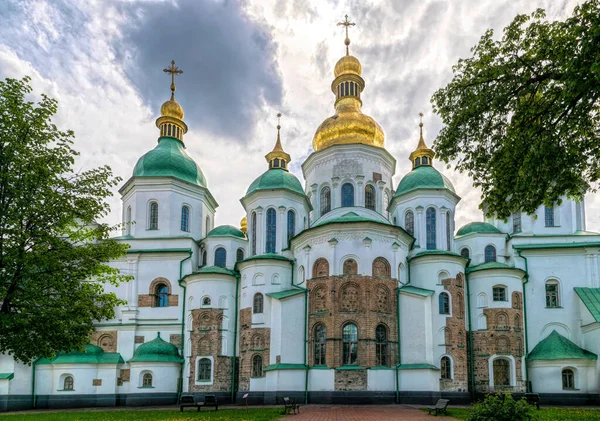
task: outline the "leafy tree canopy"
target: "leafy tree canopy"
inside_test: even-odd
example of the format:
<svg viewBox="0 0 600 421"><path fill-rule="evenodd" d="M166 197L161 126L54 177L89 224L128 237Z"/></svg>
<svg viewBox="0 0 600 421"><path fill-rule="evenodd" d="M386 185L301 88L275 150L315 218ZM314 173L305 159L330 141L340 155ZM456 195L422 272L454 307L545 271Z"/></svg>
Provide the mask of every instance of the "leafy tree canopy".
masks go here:
<svg viewBox="0 0 600 421"><path fill-rule="evenodd" d="M472 50L473 57L459 60L453 68L454 76L449 84L435 93L432 98L434 109L442 118L444 125L434 144L438 157L445 162L456 160L456 168L472 177L475 185L481 187L486 210L506 219L514 210L532 213L542 204L549 206L560 201L561 195L580 199L587 190L594 190L600 174L600 0L589 0L575 8L573 16L565 21L548 22L542 9L529 16L519 14L505 30L501 40L495 41L493 30L488 30Z"/></svg>
<svg viewBox="0 0 600 421"><path fill-rule="evenodd" d="M77 173L72 170L78 152L72 149L73 131L61 132L50 120L57 110L57 102L43 94L38 104L28 101L31 91L27 77L22 80L6 79L0 82L0 353L12 354L16 359L29 363L35 358L52 356L59 351L80 348L87 342L94 329L92 322L114 317L114 307L122 302L112 293L103 291L106 282L115 284L128 278L106 263L123 255L128 246L109 239L112 228L95 222L108 214L109 208L106 199L120 179L112 175L110 168L106 166Z"/></svg>

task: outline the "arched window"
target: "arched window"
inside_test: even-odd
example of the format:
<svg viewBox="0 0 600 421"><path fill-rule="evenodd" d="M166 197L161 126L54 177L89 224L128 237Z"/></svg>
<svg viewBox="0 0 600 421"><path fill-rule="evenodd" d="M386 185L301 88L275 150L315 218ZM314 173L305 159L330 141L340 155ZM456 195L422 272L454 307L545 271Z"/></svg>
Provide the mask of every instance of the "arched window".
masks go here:
<svg viewBox="0 0 600 421"><path fill-rule="evenodd" d="M64 379L63 386L63 390L74 390L74 380L72 376L66 376Z"/></svg>
<svg viewBox="0 0 600 421"><path fill-rule="evenodd" d="M485 247L485 263L491 262L495 262L496 260L496 250L494 246L493 245L489 245Z"/></svg>
<svg viewBox="0 0 600 421"><path fill-rule="evenodd" d="M252 375L251 377L255 378L259 378L263 377L263 364L262 357L259 355L255 355L252 360Z"/></svg>
<svg viewBox="0 0 600 421"><path fill-rule="evenodd" d="M153 384L152 374L150 373L145 373L143 376L142 383L142 387L151 387L153 386L152 382Z"/></svg>
<svg viewBox="0 0 600 421"><path fill-rule="evenodd" d="M353 323L349 323L343 327L343 346L342 365L353 365L357 363L357 358L358 336L357 326Z"/></svg>
<svg viewBox="0 0 600 421"><path fill-rule="evenodd" d="M414 215L413 211L410 210L406 212L405 217L405 222L404 226L406 231L411 235L414 236Z"/></svg>
<svg viewBox="0 0 600 421"><path fill-rule="evenodd" d="M446 212L446 242L447 250L450 251L451 249L452 230L450 211Z"/></svg>
<svg viewBox="0 0 600 421"><path fill-rule="evenodd" d="M329 276L329 266L328 261L324 258L318 258L313 265L313 278L325 277Z"/></svg>
<svg viewBox="0 0 600 421"><path fill-rule="evenodd" d="M183 206L181 210L181 231L188 232L190 231L189 224L190 212L190 208L187 206Z"/></svg>
<svg viewBox="0 0 600 421"><path fill-rule="evenodd" d="M448 293L444 292L443 292L439 294L439 313L442 314L450 314L450 306L449 297Z"/></svg>
<svg viewBox="0 0 600 421"><path fill-rule="evenodd" d="M131 234L131 222L132 214L131 207L130 205L127 209L126 214L126 224L125 231L126 229L126 234L129 235Z"/></svg>
<svg viewBox="0 0 600 421"><path fill-rule="evenodd" d="M315 344L314 353L314 365L326 365L326 329L324 325L318 324L314 330L314 340Z"/></svg>
<svg viewBox="0 0 600 421"><path fill-rule="evenodd" d="M346 259L343 264L343 274L346 275L356 275L358 272L358 266L356 260L349 258L351 259Z"/></svg>
<svg viewBox="0 0 600 421"><path fill-rule="evenodd" d="M441 379L451 379L451 361L449 357L445 356L441 358Z"/></svg>
<svg viewBox="0 0 600 421"><path fill-rule="evenodd" d="M288 243L293 238L295 234L296 216L295 212L293 210L289 210L287 214L287 237Z"/></svg>
<svg viewBox="0 0 600 421"><path fill-rule="evenodd" d="M419 157L418 156L415 160L415 166L417 167L421 165L421 158Z"/></svg>
<svg viewBox="0 0 600 421"><path fill-rule="evenodd" d="M574 378L575 380L574 371L571 369L563 369L562 372L562 385L563 389L574 389L575 387L575 383Z"/></svg>
<svg viewBox="0 0 600 421"><path fill-rule="evenodd" d="M422 157L422 165L427 165L428 163L428 158L426 157Z"/></svg>
<svg viewBox="0 0 600 421"><path fill-rule="evenodd" d="M214 265L220 267L225 268L226 266L226 252L225 248L221 247L220 247L215 250L214 263Z"/></svg>
<svg viewBox="0 0 600 421"><path fill-rule="evenodd" d="M161 283L156 286L155 293L155 307L168 307L168 289L167 285Z"/></svg>
<svg viewBox="0 0 600 421"><path fill-rule="evenodd" d="M461 256L466 258L469 259L470 257L470 253L468 248L464 247L465 248L462 248L460 252Z"/></svg>
<svg viewBox="0 0 600 421"><path fill-rule="evenodd" d="M202 253L202 266L206 266L207 264L207 252L205 249Z"/></svg>
<svg viewBox="0 0 600 421"><path fill-rule="evenodd" d="M515 233L521 232L521 214L520 212L516 212L512 214L512 221L513 223L512 232Z"/></svg>
<svg viewBox="0 0 600 421"><path fill-rule="evenodd" d="M257 240L256 236L257 230L256 226L257 222L257 217L256 212L253 212L251 218L251 250L252 256L256 255L256 248Z"/></svg>
<svg viewBox="0 0 600 421"><path fill-rule="evenodd" d="M493 301L507 301L507 294L506 287L502 286L494 286L493 289Z"/></svg>
<svg viewBox="0 0 600 421"><path fill-rule="evenodd" d="M510 386L510 361L506 359L502 358L498 358L493 361L493 384L497 386Z"/></svg>
<svg viewBox="0 0 600 421"><path fill-rule="evenodd" d="M557 280L550 280L545 283L546 299L546 308L555 308L560 307L559 288L559 284Z"/></svg>
<svg viewBox="0 0 600 421"><path fill-rule="evenodd" d="M331 210L331 192L330 187L326 186L321 189L320 196L320 212L321 216L326 214L327 213Z"/></svg>
<svg viewBox="0 0 600 421"><path fill-rule="evenodd" d="M350 183L346 183L341 186L342 201L342 207L350 207L354 206L354 186Z"/></svg>
<svg viewBox="0 0 600 421"><path fill-rule="evenodd" d="M372 268L372 277L391 277L391 268L389 263L386 259L382 257L378 257L373 261Z"/></svg>
<svg viewBox="0 0 600 421"><path fill-rule="evenodd" d="M268 208L266 215L266 253L275 253L276 245L276 212L274 208Z"/></svg>
<svg viewBox="0 0 600 421"><path fill-rule="evenodd" d="M487 307L487 295L484 293L480 293L477 297L477 306L481 308L486 307Z"/></svg>
<svg viewBox="0 0 600 421"><path fill-rule="evenodd" d="M158 229L158 203L156 202L151 202L149 205L149 222L148 227L150 230L154 230Z"/></svg>
<svg viewBox="0 0 600 421"><path fill-rule="evenodd" d="M487 317L485 314L481 314L478 319L478 330L486 330L487 328Z"/></svg>
<svg viewBox="0 0 600 421"><path fill-rule="evenodd" d="M384 325L378 325L376 329L375 335L376 357L376 366L389 366L388 353L387 331Z"/></svg>
<svg viewBox="0 0 600 421"><path fill-rule="evenodd" d="M207 216L205 222L205 230L207 236L210 231L210 218L211 217Z"/></svg>
<svg viewBox="0 0 600 421"><path fill-rule="evenodd" d="M433 208L428 208L426 212L426 248L429 250L436 249L436 210Z"/></svg>
<svg viewBox="0 0 600 421"><path fill-rule="evenodd" d="M242 248L238 248L236 254L236 261L238 262L242 260L244 260L244 250Z"/></svg>
<svg viewBox="0 0 600 421"><path fill-rule="evenodd" d="M198 363L198 369L197 380L200 381L210 381L211 379L211 360L207 358L201 358Z"/></svg>
<svg viewBox="0 0 600 421"><path fill-rule="evenodd" d="M211 301L210 297L204 297L202 300L202 305L205 306L209 306L211 305Z"/></svg>
<svg viewBox="0 0 600 421"><path fill-rule="evenodd" d="M254 296L253 301L253 313L256 314L262 314L263 312L263 304L264 298L262 294L257 292Z"/></svg>
<svg viewBox="0 0 600 421"><path fill-rule="evenodd" d="M376 202L376 194L375 189L372 185L368 184L365 187L365 207L372 210L375 210Z"/></svg>
<svg viewBox="0 0 600 421"><path fill-rule="evenodd" d="M554 208L552 207L545 206L545 226L548 227L554 227Z"/></svg>

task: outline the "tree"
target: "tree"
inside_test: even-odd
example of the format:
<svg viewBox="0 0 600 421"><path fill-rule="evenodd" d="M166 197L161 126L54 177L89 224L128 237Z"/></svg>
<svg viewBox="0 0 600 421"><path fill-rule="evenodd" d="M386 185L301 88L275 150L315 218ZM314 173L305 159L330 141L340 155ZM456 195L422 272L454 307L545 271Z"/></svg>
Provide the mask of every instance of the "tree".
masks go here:
<svg viewBox="0 0 600 421"><path fill-rule="evenodd" d="M92 322L114 317L114 307L122 302L114 294L104 292L105 282L116 284L128 278L106 263L123 255L128 247L108 238L113 228L94 222L108 214L109 208L106 199L120 179L112 176L111 169L106 166L74 174L73 166L78 153L72 149L73 131L61 132L50 120L57 110L57 102L43 94L37 105L25 99L33 91L28 84L30 79L26 77L22 80L8 79L0 82L0 353L7 353L27 364L37 357L49 357L61 350L80 349L87 342L94 329Z"/></svg>
<svg viewBox="0 0 600 421"><path fill-rule="evenodd" d="M473 57L459 60L453 68L454 76L450 84L434 93L432 100L434 111L442 117L444 125L434 144L438 158L447 163L456 159L456 169L468 173L483 192L483 203L489 212L505 218L512 212L521 210L532 214L542 203L549 206L559 201L562 195L579 199L589 190L594 190L600 175L600 0L589 0L575 8L573 16L563 21L547 22L543 10L537 10L531 16L519 15L505 28L502 40L494 41L492 29L488 30L472 50Z"/></svg>

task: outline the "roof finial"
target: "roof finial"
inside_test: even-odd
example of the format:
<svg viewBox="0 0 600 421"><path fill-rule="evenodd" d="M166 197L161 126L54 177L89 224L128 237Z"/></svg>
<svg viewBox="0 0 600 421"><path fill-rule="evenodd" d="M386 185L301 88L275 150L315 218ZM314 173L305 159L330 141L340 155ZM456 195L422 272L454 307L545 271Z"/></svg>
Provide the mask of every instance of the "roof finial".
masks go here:
<svg viewBox="0 0 600 421"><path fill-rule="evenodd" d="M419 115L420 121L419 125L420 129L420 138L423 138L423 118L424 114L421 112L417 115Z"/></svg>
<svg viewBox="0 0 600 421"><path fill-rule="evenodd" d="M346 35L345 42L344 40L346 47L346 54L348 57L349 53L349 48L350 40L348 34L348 28L349 26L353 26L357 25L353 22L349 22L347 13L345 16L345 21L336 23L339 26L345 26Z"/></svg>
<svg viewBox="0 0 600 421"><path fill-rule="evenodd" d="M174 80L176 74L181 74L184 72L175 66L175 62L173 59L171 62L171 66L165 69L163 69L164 72L172 74L171 75L172 79L170 87L172 94L171 99L174 99L174 93L176 89L176 88Z"/></svg>
<svg viewBox="0 0 600 421"><path fill-rule="evenodd" d="M277 138L276 143L273 149L270 153L266 155L267 162L269 162L269 169L278 168L283 169L287 171L287 165L290 161L290 156L283 149L281 144L280 135L280 128L281 130L280 119L282 115L279 111L276 116L278 120L277 129Z"/></svg>

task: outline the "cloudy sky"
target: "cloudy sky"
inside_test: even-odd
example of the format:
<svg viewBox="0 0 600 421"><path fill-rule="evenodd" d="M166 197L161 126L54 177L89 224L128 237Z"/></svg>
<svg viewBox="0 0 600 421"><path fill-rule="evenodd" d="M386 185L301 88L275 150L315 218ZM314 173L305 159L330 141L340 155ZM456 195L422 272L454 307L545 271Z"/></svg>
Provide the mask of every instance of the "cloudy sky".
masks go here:
<svg viewBox="0 0 600 421"><path fill-rule="evenodd" d="M0 78L31 76L35 92L45 92L59 101L58 127L75 130L77 148L81 153L77 168L92 168L106 163L126 182L138 158L156 145L158 132L154 124L161 103L169 98L169 77L161 71L173 58L184 73L177 81L177 99L183 107L190 130L184 139L189 153L203 168L210 190L219 203L216 223L238 225L244 213L239 201L250 183L268 168L264 156L275 143L276 112L282 112L282 139L285 150L292 155L291 171L302 180L301 164L312 151L312 138L318 125L333 112L333 95L330 90L334 63L344 54L343 29L335 25L347 14L357 25L351 29L351 53L361 59L366 88L363 94L363 111L377 120L386 132L386 147L397 159L395 186L410 169L409 155L418 140L418 112L424 112L425 136L430 145L441 127L441 120L431 112L431 94L451 80L451 66L468 53L486 29L493 28L498 35L517 13L530 13L538 7L546 9L549 19L563 19L572 13L576 0L146 0L0 0ZM481 218L478 190L473 189L468 177L438 166L452 181L463 200L458 205L456 226ZM600 194L588 195L588 229L600 231ZM115 190L109 222L118 223L121 213L119 197Z"/></svg>

